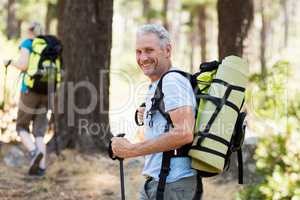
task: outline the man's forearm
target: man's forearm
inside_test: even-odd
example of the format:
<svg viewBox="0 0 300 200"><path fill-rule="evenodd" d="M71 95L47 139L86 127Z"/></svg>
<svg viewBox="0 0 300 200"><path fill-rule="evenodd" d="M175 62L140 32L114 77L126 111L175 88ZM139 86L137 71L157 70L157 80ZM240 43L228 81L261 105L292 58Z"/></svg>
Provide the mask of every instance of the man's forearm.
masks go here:
<svg viewBox="0 0 300 200"><path fill-rule="evenodd" d="M159 152L163 152L178 148L184 145L192 142L193 138L193 133L185 133L179 130L173 129L173 130L167 133L161 135L157 138L146 140L144 142L138 143L133 145L132 149L133 153L133 157L146 155Z"/></svg>

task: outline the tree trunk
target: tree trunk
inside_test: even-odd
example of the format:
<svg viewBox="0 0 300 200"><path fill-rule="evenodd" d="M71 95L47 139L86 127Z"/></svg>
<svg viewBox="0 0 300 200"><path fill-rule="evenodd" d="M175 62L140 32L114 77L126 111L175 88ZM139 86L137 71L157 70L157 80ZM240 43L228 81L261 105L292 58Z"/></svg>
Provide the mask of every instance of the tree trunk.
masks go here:
<svg viewBox="0 0 300 200"><path fill-rule="evenodd" d="M190 27L190 31L189 35L190 43L190 73L193 73L194 69L194 59L195 43L195 32L193 31L194 27L194 15L191 11L190 16L190 23L189 21Z"/></svg>
<svg viewBox="0 0 300 200"><path fill-rule="evenodd" d="M207 17L206 10L206 5L204 4L200 5L199 5L197 10L198 16L198 29L200 38L201 56L201 62L205 62L207 58L206 52L207 54L206 47L207 43L206 26Z"/></svg>
<svg viewBox="0 0 300 200"><path fill-rule="evenodd" d="M289 15L288 4L288 0L281 0L281 4L283 9L284 19L284 47L286 48L288 46L289 32Z"/></svg>
<svg viewBox="0 0 300 200"><path fill-rule="evenodd" d="M82 1L65 0L59 1L60 12L59 18L61 31L60 34L64 49L63 54L65 71L64 78L59 95L57 113L58 111L57 136L57 140L59 149L66 148L75 148L82 151L106 151L111 134L110 132L108 111L109 107L109 81L110 57L112 41L112 30L113 0L90 0ZM55 147L55 140L51 140L49 147Z"/></svg>
<svg viewBox="0 0 300 200"><path fill-rule="evenodd" d="M266 45L267 27L267 22L265 14L265 5L264 0L260 0L260 6L261 20L262 28L261 26L260 37L261 40L260 45L260 54L261 72L262 80L265 80L266 74L267 76L266 59Z"/></svg>
<svg viewBox="0 0 300 200"><path fill-rule="evenodd" d="M169 0L163 0L163 7L162 11L163 25L166 29L167 30L169 30L168 17L168 6Z"/></svg>
<svg viewBox="0 0 300 200"><path fill-rule="evenodd" d="M51 21L55 18L57 17L57 5L55 4L50 3L52 2L48 2L47 5L47 9L45 21L45 32L46 34L50 34L50 29Z"/></svg>
<svg viewBox="0 0 300 200"><path fill-rule="evenodd" d="M16 1L14 0L8 0L7 5L7 21L6 34L8 39L17 38L21 36L17 34L21 32L20 31L18 28L18 20L16 18Z"/></svg>
<svg viewBox="0 0 300 200"><path fill-rule="evenodd" d="M57 8L58 12L58 14L57 18L58 16L57 30L58 36L60 39L63 38L63 34L64 36L62 29L63 31L64 22L65 24L64 19L64 14L65 4L65 0L58 0L58 5L57 3L58 10Z"/></svg>
<svg viewBox="0 0 300 200"><path fill-rule="evenodd" d="M169 0L169 10L168 14L170 14L169 17L171 19L169 23L169 32L173 42L173 53L174 57L180 58L183 55L180 55L180 49L181 43L180 36L181 32L182 24L181 12L179 12L177 11L182 9L182 5L181 1L173 0Z"/></svg>
<svg viewBox="0 0 300 200"><path fill-rule="evenodd" d="M253 20L253 15L254 11L253 6L253 0L218 0L217 7L218 12L219 28L218 44L219 48L219 58L220 60L227 56L232 55L243 56L243 42L246 37Z"/></svg>
<svg viewBox="0 0 300 200"><path fill-rule="evenodd" d="M16 37L19 38L20 38L21 34L21 28L23 21L20 19L18 19L17 22L17 33Z"/></svg>
<svg viewBox="0 0 300 200"><path fill-rule="evenodd" d="M146 23L150 23L151 19L150 13L151 7L150 1L148 0L143 0L143 15L146 19Z"/></svg>

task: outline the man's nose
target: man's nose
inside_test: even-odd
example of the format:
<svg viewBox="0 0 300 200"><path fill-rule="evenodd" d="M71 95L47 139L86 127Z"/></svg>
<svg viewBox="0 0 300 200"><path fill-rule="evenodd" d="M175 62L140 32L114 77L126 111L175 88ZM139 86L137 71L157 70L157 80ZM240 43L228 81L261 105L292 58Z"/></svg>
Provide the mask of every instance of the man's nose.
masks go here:
<svg viewBox="0 0 300 200"><path fill-rule="evenodd" d="M145 53L141 53L140 55L140 59L141 61L145 61L148 60L148 55Z"/></svg>

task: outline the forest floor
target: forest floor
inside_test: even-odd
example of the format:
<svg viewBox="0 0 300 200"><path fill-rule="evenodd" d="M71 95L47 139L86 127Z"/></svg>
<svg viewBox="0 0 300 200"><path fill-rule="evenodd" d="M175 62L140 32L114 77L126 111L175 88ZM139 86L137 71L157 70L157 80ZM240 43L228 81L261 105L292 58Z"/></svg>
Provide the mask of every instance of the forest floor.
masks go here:
<svg viewBox="0 0 300 200"><path fill-rule="evenodd" d="M58 157L54 154L48 155L48 169L45 177L41 178L32 178L27 175L28 165L28 160L24 159L23 163L17 167L8 166L4 161L4 157L11 151L12 145L2 144L0 156L0 199L3 200L89 200L116 200L120 199L119 170L119 166L117 161L113 161L101 155L85 155L79 154L75 151L69 150L62 152L62 156ZM138 192L144 180L140 174L142 169L143 159L129 159L124 163L125 169L125 175L126 199L133 200L138 199ZM204 200L230 200L234 199L235 193L240 187L237 183L231 182L227 184L219 185L215 184L213 180L209 179L204 179ZM22 149L19 145L18 148Z"/></svg>

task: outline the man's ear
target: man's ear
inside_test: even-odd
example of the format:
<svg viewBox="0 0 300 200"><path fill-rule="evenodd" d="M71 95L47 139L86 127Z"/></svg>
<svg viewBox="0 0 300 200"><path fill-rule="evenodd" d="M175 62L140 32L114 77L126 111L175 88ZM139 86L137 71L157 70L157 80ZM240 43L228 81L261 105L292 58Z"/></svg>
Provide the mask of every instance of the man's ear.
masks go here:
<svg viewBox="0 0 300 200"><path fill-rule="evenodd" d="M165 49L167 57L168 58L172 57L171 56L172 48L171 44L167 44Z"/></svg>

